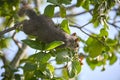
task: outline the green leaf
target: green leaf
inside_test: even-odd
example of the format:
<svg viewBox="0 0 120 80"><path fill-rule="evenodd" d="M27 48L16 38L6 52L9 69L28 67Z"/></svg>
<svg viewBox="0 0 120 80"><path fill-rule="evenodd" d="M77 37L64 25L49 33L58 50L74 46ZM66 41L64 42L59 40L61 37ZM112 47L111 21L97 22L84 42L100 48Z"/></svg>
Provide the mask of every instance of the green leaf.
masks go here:
<svg viewBox="0 0 120 80"><path fill-rule="evenodd" d="M42 50L43 49L42 45L39 41L29 40L31 39L27 39L25 40L21 40L26 44L30 46L30 47L35 49Z"/></svg>
<svg viewBox="0 0 120 80"><path fill-rule="evenodd" d="M79 74L81 70L81 66L79 61L77 60L73 60L71 65L68 69L68 74L70 78L72 78Z"/></svg>
<svg viewBox="0 0 120 80"><path fill-rule="evenodd" d="M52 73L54 73L54 68L51 64L47 64L47 69Z"/></svg>
<svg viewBox="0 0 120 80"><path fill-rule="evenodd" d="M100 37L105 37L103 36L107 37L108 35L108 33L106 29L102 28L100 31Z"/></svg>
<svg viewBox="0 0 120 80"><path fill-rule="evenodd" d="M44 63L46 63L51 57L51 55L49 54L45 54L43 58L41 58L41 62Z"/></svg>
<svg viewBox="0 0 120 80"><path fill-rule="evenodd" d="M53 73L48 69L47 69L42 73L45 75L45 79L50 79L51 78L52 80L53 76Z"/></svg>
<svg viewBox="0 0 120 80"><path fill-rule="evenodd" d="M41 63L40 61L39 66L39 70L43 72L44 71L45 71L48 63Z"/></svg>
<svg viewBox="0 0 120 80"><path fill-rule="evenodd" d="M89 8L90 2L89 0L85 0L84 5L83 3L83 8L85 8L88 12Z"/></svg>
<svg viewBox="0 0 120 80"><path fill-rule="evenodd" d="M98 20L97 20L93 22L94 27L97 28L99 25L100 24Z"/></svg>
<svg viewBox="0 0 120 80"><path fill-rule="evenodd" d="M42 71L38 70L35 70L34 74L36 77L45 78L46 78L46 74L45 76ZM33 80L34 80L34 79L33 78Z"/></svg>
<svg viewBox="0 0 120 80"><path fill-rule="evenodd" d="M70 29L69 28L68 19L67 21L66 19L62 21L61 26L62 29L69 34L70 34Z"/></svg>
<svg viewBox="0 0 120 80"><path fill-rule="evenodd" d="M99 63L95 60L93 61L89 59L91 58L86 58L86 61L90 68L93 70L97 67L96 66L95 64Z"/></svg>
<svg viewBox="0 0 120 80"><path fill-rule="evenodd" d="M40 52L35 54L34 54L29 57L28 59L31 61L32 60L33 61L37 61L43 63L45 63L50 59L51 55L44 52Z"/></svg>
<svg viewBox="0 0 120 80"><path fill-rule="evenodd" d="M44 16L45 15L52 18L54 15L54 10L55 6L53 5L49 5L45 8L44 12Z"/></svg>
<svg viewBox="0 0 120 80"><path fill-rule="evenodd" d="M87 45L91 45L92 41L93 43L93 38L89 37L86 42Z"/></svg>
<svg viewBox="0 0 120 80"><path fill-rule="evenodd" d="M63 51L58 51L57 53L56 60L57 64L61 64L65 62L68 62L70 59L68 52L69 51L61 50Z"/></svg>
<svg viewBox="0 0 120 80"><path fill-rule="evenodd" d="M71 1L73 0L48 0L46 1L54 4L57 5L65 4L66 5L71 4Z"/></svg>
<svg viewBox="0 0 120 80"><path fill-rule="evenodd" d="M47 0L47 2L54 3L52 4L58 5L58 0Z"/></svg>
<svg viewBox="0 0 120 80"><path fill-rule="evenodd" d="M77 0L76 6L78 7L82 5L85 1L86 0Z"/></svg>
<svg viewBox="0 0 120 80"><path fill-rule="evenodd" d="M15 74L14 78L15 76L15 80L21 80L21 75L19 74Z"/></svg>
<svg viewBox="0 0 120 80"><path fill-rule="evenodd" d="M69 80L69 77L67 72L68 72L67 68L63 68L62 71L63 76L62 74L62 76L65 80Z"/></svg>
<svg viewBox="0 0 120 80"><path fill-rule="evenodd" d="M101 43L97 42L96 42L92 44L91 47L89 45L89 55L92 57L96 57L102 53L103 49L103 45Z"/></svg>
<svg viewBox="0 0 120 80"><path fill-rule="evenodd" d="M59 6L60 10L60 15L62 18L66 17L66 8L62 5Z"/></svg>
<svg viewBox="0 0 120 80"><path fill-rule="evenodd" d="M62 41L54 41L46 45L45 50L51 50L59 46L64 44L64 42Z"/></svg>
<svg viewBox="0 0 120 80"><path fill-rule="evenodd" d="M81 65L79 61L77 60L73 60L72 63L72 68L74 71L74 72L76 75L80 73L81 69Z"/></svg>
<svg viewBox="0 0 120 80"><path fill-rule="evenodd" d="M86 61L90 68L93 70L98 66L104 65L103 61L98 61L98 60L93 58L93 59L89 57L85 59L87 60Z"/></svg>
<svg viewBox="0 0 120 80"><path fill-rule="evenodd" d="M69 77L69 78L73 78L75 75L74 70L73 69L69 70L70 69L67 70Z"/></svg>
<svg viewBox="0 0 120 80"><path fill-rule="evenodd" d="M24 75L24 80L36 80L36 78L34 76L34 71L30 72L29 70L29 72L25 72ZM28 75L29 75L29 76L28 77Z"/></svg>
<svg viewBox="0 0 120 80"><path fill-rule="evenodd" d="M73 0L59 0L57 1L61 4L65 4L66 5L71 4L71 1Z"/></svg>
<svg viewBox="0 0 120 80"><path fill-rule="evenodd" d="M115 46L118 42L118 41L114 39L114 40L109 38L109 39L106 40L106 43L110 46Z"/></svg>
<svg viewBox="0 0 120 80"><path fill-rule="evenodd" d="M104 45L97 41L97 40L90 37L89 37L87 41L86 40L87 47L86 45L86 49L88 52L90 57L94 58L95 57L96 57L101 54L104 49L105 49Z"/></svg>
<svg viewBox="0 0 120 80"><path fill-rule="evenodd" d="M37 65L30 62L27 62L24 66L23 68L24 72L29 72L33 71L37 69Z"/></svg>
<svg viewBox="0 0 120 80"><path fill-rule="evenodd" d="M7 48L9 46L9 42L10 38L3 38L1 39L0 40L0 49Z"/></svg>
<svg viewBox="0 0 120 80"><path fill-rule="evenodd" d="M117 61L117 58L115 54L111 54L113 55L108 59L110 60L109 64L112 65Z"/></svg>

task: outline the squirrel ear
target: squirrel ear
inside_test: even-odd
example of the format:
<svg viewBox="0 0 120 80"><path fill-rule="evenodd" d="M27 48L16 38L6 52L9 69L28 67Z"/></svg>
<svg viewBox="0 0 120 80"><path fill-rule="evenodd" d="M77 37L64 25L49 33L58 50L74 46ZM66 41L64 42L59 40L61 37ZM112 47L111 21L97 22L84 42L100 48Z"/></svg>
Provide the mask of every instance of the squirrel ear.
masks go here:
<svg viewBox="0 0 120 80"><path fill-rule="evenodd" d="M73 36L77 36L76 33L72 33L74 34L70 34Z"/></svg>

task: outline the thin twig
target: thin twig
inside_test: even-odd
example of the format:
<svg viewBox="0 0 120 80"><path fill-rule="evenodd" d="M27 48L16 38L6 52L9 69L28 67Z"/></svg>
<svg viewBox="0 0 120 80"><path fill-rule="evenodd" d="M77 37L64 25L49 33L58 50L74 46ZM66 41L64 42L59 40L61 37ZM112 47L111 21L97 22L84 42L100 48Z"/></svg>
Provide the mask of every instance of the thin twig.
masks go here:
<svg viewBox="0 0 120 80"><path fill-rule="evenodd" d="M22 48L21 47L19 44L18 39L17 41L15 37L16 33L15 31L12 36L13 41L14 41L18 48Z"/></svg>
<svg viewBox="0 0 120 80"><path fill-rule="evenodd" d="M4 35L6 33L16 29L19 28L19 27L22 23L23 22L16 24L12 27L0 32L0 36Z"/></svg>
<svg viewBox="0 0 120 80"><path fill-rule="evenodd" d="M5 56L1 50L0 52L0 56L2 60L4 65L7 65L8 63L8 62Z"/></svg>
<svg viewBox="0 0 120 80"><path fill-rule="evenodd" d="M89 22L87 23L80 27L82 28L90 24L92 22Z"/></svg>
<svg viewBox="0 0 120 80"><path fill-rule="evenodd" d="M120 29L120 27L114 24L115 23L106 22L110 25L111 25L116 28Z"/></svg>
<svg viewBox="0 0 120 80"><path fill-rule="evenodd" d="M68 14L65 16L69 17L72 17L84 14L88 12L90 12L94 9L90 9L92 10L80 12L75 14ZM57 15L56 17L58 17Z"/></svg>
<svg viewBox="0 0 120 80"><path fill-rule="evenodd" d="M104 46L108 47L108 45L103 42L96 37L89 34L83 30L81 29L84 27L80 27L76 25L71 25L71 27L73 27L77 28L85 34L89 36L90 37L94 38L95 39L99 42L103 44Z"/></svg>

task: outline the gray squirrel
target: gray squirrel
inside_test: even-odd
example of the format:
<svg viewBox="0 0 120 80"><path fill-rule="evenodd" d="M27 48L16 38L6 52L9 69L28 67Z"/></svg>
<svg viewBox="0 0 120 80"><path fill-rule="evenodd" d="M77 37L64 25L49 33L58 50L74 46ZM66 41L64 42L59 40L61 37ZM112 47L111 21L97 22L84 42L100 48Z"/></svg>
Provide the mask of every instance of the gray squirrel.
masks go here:
<svg viewBox="0 0 120 80"><path fill-rule="evenodd" d="M33 9L27 4L24 4L23 7L22 6L18 13L19 16L21 16L25 15L29 17L29 20L25 20L23 23L23 32L27 33L26 34L34 36L39 40L45 43L49 43L55 41L64 41L62 42L66 43L59 47L68 47L75 50L78 49L79 45L78 43L78 39L75 33L71 34L73 35L68 34L61 29L60 29L59 25L57 28L56 26L52 20L52 19L44 15L37 15Z"/></svg>

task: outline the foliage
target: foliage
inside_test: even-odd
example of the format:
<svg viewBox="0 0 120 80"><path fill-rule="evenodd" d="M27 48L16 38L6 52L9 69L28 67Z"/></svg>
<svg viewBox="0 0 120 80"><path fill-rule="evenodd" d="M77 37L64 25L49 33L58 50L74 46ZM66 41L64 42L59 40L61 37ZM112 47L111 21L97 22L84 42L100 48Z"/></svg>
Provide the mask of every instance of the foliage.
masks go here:
<svg viewBox="0 0 120 80"><path fill-rule="evenodd" d="M120 8L117 4L117 0L76 0L75 6L71 8L75 7L79 8L80 7L85 11L82 13L78 15L89 13L91 14L91 18L88 23L93 25L94 29L99 28L101 28L100 29L99 33L94 33L89 34L83 30L86 25L80 26L75 23L78 21L75 21L71 22L73 18L78 17L77 13L76 15L71 17L68 13L72 14L71 13L72 11L70 7L68 7L72 5L72 1L75 1L73 0L47 0L46 4L47 3L50 3L45 7L44 11L44 15L49 16L47 17L53 18L57 16L54 16L59 13L59 18L62 18L62 23L61 21L60 27L63 31L71 35L69 27L70 26L77 28L81 31L86 35L88 36L87 40L82 39L79 35L81 44L84 44L82 55L78 52L74 51L73 49L67 48L58 48L65 43L62 41L54 41L48 44L37 40L37 39L33 40L32 38L28 39L22 40L22 44L25 44L32 48L36 50L36 52L27 58L20 61L20 65L16 68L11 65L12 61L10 63L8 60L7 64L4 64L4 66L5 70L9 72L10 70L12 76L14 75L14 77L8 76L4 75L7 73L3 73L3 74L4 79L14 78L17 80L21 80L21 78L24 78L24 80L35 80L39 79L52 80L68 80L69 78L73 78L77 76L80 72L82 68L82 62L83 58L84 58L91 69L93 70L98 66L103 66L102 71L104 71L106 63L109 62L109 65L113 65L117 60L118 59L116 55L118 53L120 53L120 27L116 24L120 22L120 21L117 21L116 17L120 16ZM19 11L20 0L1 0L0 3L1 7L0 8L0 17L4 18L3 22L1 26L0 31L5 30L11 26L11 24L17 24L15 23L21 21L17 14L18 9ZM10 43L10 39L8 42L8 38L9 37L16 43L17 43L14 38L15 36L13 33L12 37L11 35L6 35L9 36L4 35L0 35L0 50L2 51L3 49L8 47L8 43ZM109 37L110 33L109 32L111 26L117 29L119 35L115 35L113 39ZM113 10L116 14L111 24L110 20L111 16L107 15ZM56 69L61 69L62 71L61 75L60 77L56 76L55 71ZM14 73L18 71L19 68L23 70L23 72L22 76L19 74ZM59 11L58 13L55 13L55 8L58 7ZM62 65L62 67L58 68L55 66L58 65ZM53 61L57 62L55 63L57 64L53 64ZM75 24L73 25L68 25L70 24ZM15 32L16 34L20 32ZM116 6L118 7L116 9L115 5ZM91 6L93 7L91 10Z"/></svg>
<svg viewBox="0 0 120 80"><path fill-rule="evenodd" d="M54 69L55 71L54 64L53 66L50 62L51 57L55 57L57 64L65 64L67 65L63 68L67 71L68 74L65 76L63 77L70 76L68 77L73 77L78 74L79 74L80 70L81 70L81 66L79 61L78 58L77 54L73 51L71 53L71 50L66 48L67 49L62 48L64 49L60 49L52 50L55 48L61 45L64 42L58 41L56 41L49 44L43 44L38 42L39 41L30 40L26 39L28 40L23 40L24 43L37 50L37 51L39 51L34 54L30 56L29 57L29 58L22 60L21 63L25 62L25 65L22 67L20 68L22 68L24 72L24 76L25 80L37 79L40 78L49 79L53 79L58 78L54 76ZM37 44L39 43L39 45L36 45L37 42ZM30 75L32 76L27 76Z"/></svg>

